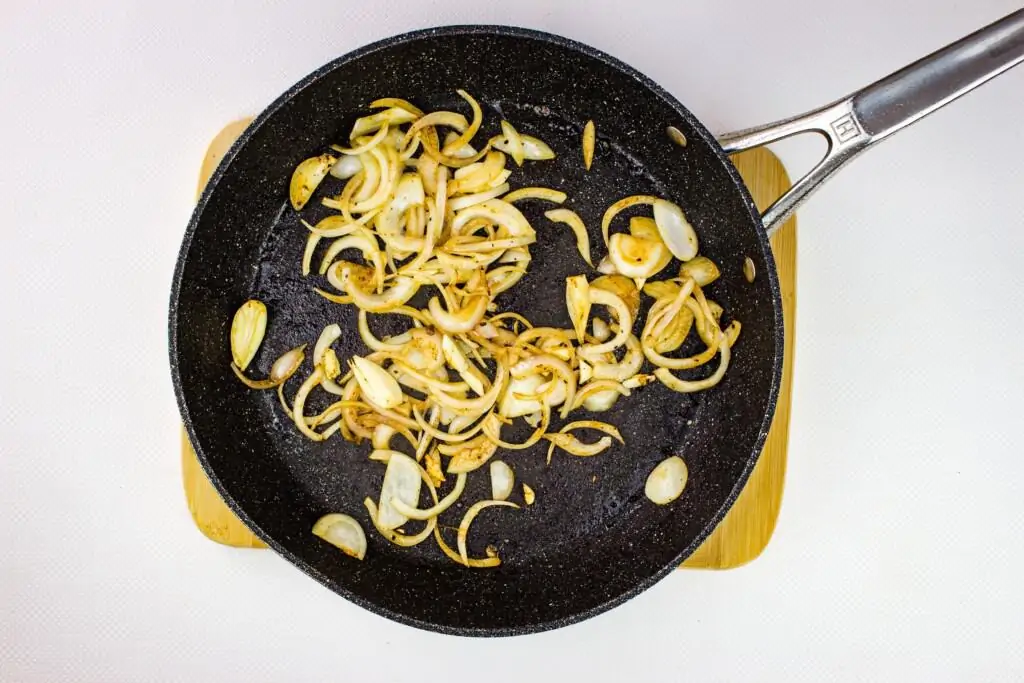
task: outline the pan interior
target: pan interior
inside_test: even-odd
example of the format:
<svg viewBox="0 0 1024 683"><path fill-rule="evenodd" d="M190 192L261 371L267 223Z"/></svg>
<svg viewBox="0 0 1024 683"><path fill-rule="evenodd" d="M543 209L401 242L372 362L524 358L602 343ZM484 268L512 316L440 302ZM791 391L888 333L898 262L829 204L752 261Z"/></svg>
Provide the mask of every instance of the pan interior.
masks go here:
<svg viewBox="0 0 1024 683"><path fill-rule="evenodd" d="M279 552L349 599L394 618L426 628L476 634L517 632L549 627L599 611L649 585L685 555L709 531L749 470L763 440L777 385L781 340L774 266L748 199L708 132L670 98L604 57L540 34L457 28L396 38L330 64L265 112L212 184L194 216L180 265L171 322L179 397L196 451L229 501ZM233 312L248 297L265 301L270 313L266 339L249 373L261 377L284 350L314 341L325 324L339 322L344 332L336 347L340 358L367 351L356 333L354 308L329 303L311 290L322 278L302 278L298 269L307 233L287 203L288 180L297 162L345 139L353 121L377 97L403 97L426 109L449 108L468 113L455 88L465 88L485 106L485 125L477 140L496 134L501 117L551 145L558 157L552 162L530 162L512 173L511 186L540 185L562 190L589 228L595 263L606 253L600 235L601 216L610 203L629 194L656 194L680 203L699 232L702 252L719 264L723 276L707 292L744 326L726 379L712 391L682 396L655 384L622 399L606 414L574 413L571 419L600 419L618 426L627 442L591 459L558 452L550 467L544 467L545 448L498 453L537 494L537 504L520 510L494 508L479 516L469 540L470 555L480 556L491 543L504 560L500 569L473 571L452 564L431 541L411 549L395 548L374 532L361 500L378 494L384 467L367 461L370 445L355 446L336 438L317 445L298 434L271 392L252 392L236 381L229 369L228 329ZM571 327L564 305L564 278L590 271L579 255L571 231L542 217L552 205L533 200L519 205L539 234L528 276L498 300L503 309L524 313L534 324ZM355 562L312 536L309 529L318 517L333 510L353 514L367 530L370 547L364 562ZM654 465L672 453L681 455L690 469L688 488L675 504L658 508L643 497L644 481ZM470 503L490 496L486 468L471 475L462 501L442 517L442 526L455 526ZM595 121L599 139L592 171L583 170L579 137L588 118ZM301 216L312 223L329 213L316 199L340 190L340 182L329 178ZM379 334L401 330L401 318L370 316ZM682 129L689 141L684 150L672 144L663 132L668 124ZM760 276L750 285L741 272L748 255ZM292 395L308 366L286 387Z"/></svg>

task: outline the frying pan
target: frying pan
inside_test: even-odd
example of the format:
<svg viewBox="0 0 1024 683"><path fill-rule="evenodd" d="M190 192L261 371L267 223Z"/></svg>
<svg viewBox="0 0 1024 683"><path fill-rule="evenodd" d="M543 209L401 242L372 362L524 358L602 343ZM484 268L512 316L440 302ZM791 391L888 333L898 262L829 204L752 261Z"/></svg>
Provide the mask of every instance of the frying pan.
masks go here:
<svg viewBox="0 0 1024 683"><path fill-rule="evenodd" d="M430 630L467 635L517 634L559 627L605 611L652 585L684 560L723 518L754 466L771 422L780 380L784 344L780 294L768 236L820 183L860 151L1024 59L1024 11L1015 13L845 99L799 117L717 139L675 98L640 73L602 52L562 37L510 27L460 26L413 32L369 45L321 67L275 101L242 134L207 185L188 226L174 276L169 315L170 361L179 408L198 459L229 506L268 545L308 575L361 606L395 620ZM337 321L346 332L356 329L354 312L318 297L298 271L306 234L287 201L289 179L296 164L341 139L369 101L384 96L405 97L425 109L458 108L460 86L485 104L485 140L502 117L546 141L559 155L553 162L530 164L522 182L562 189L590 229L597 259L605 254L596 227L606 206L627 194L659 194L682 205L701 238L701 251L721 266L722 275L709 292L744 329L723 383L700 394L676 394L657 384L636 392L599 418L619 426L627 443L593 458L562 458L547 469L542 448L503 455L536 491L538 504L516 512L488 511L474 526L469 552L480 555L488 542L497 545L504 564L492 570L469 570L450 561L429 541L409 550L391 545L374 532L360 502L379 491L383 467L366 462L367 449L335 439L313 444L283 418L272 392L251 392L230 371L229 328L233 313L246 298L260 298L271 312L265 342L252 365L258 376L286 349L315 340L324 325ZM504 310L526 312L535 324L571 327L564 309L564 278L582 270L570 231L546 227L538 206L523 206L539 234L529 275L498 300ZM822 134L830 144L825 158L761 217L727 154L803 132ZM355 561L310 534L314 520L333 510L351 513L369 530L369 549L363 562ZM681 454L689 467L689 482L683 496L670 506L653 506L642 494L647 473L669 454ZM589 118L597 122L598 142L593 170L585 173L579 159L580 130ZM462 501L490 498L486 475L471 477ZM336 346L340 358L366 351L355 332L347 332ZM752 258L758 275L751 284L743 276L744 259ZM669 125L685 134L685 148L673 143L665 132ZM322 218L314 200L303 214L309 221ZM387 315L376 332L391 333Z"/></svg>

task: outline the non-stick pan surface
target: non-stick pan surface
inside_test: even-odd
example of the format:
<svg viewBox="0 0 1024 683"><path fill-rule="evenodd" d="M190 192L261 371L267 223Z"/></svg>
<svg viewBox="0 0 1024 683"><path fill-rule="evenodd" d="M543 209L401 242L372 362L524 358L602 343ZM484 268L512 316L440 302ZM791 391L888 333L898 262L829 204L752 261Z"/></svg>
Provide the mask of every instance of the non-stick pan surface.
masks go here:
<svg viewBox="0 0 1024 683"><path fill-rule="evenodd" d="M170 357L179 405L198 457L229 505L264 541L300 569L348 599L390 618L430 630L471 635L515 634L552 628L594 615L631 597L664 576L698 546L735 500L759 453L771 420L780 377L783 341L780 300L774 265L761 221L736 172L710 133L672 97L645 77L603 53L559 37L505 27L453 27L407 34L368 46L322 67L278 99L242 135L209 183L190 222L176 270L170 309ZM497 569L469 570L447 560L431 540L411 549L396 548L374 532L361 501L378 493L384 468L367 460L369 448L334 439L316 444L298 434L271 392L251 392L231 374L228 338L231 317L242 301L254 297L266 302L270 314L266 340L251 369L254 377L267 372L273 359L294 345L314 342L324 325L337 321L346 332L336 347L341 358L366 351L356 333L354 309L327 302L311 290L320 280L298 275L306 235L286 197L293 166L341 139L371 100L385 96L404 97L425 108L463 108L454 90L465 87L486 106L481 140L495 133L501 116L549 143L558 155L554 162L530 163L512 181L561 189L589 227L596 260L605 255L599 227L604 208L623 196L640 192L668 197L683 206L701 238L701 251L720 265L723 274L708 294L744 325L729 371L720 385L702 394L676 395L657 383L638 391L598 417L619 426L627 442L591 459L561 455L545 468L543 447L500 454L537 493L536 505L517 511L502 508L485 511L473 526L469 552L480 556L488 544L496 545L504 563ZM526 313L535 324L570 327L564 304L564 277L586 271L569 230L543 219L543 204L521 205L539 234L529 275L498 300L504 309ZM363 563L355 561L311 535L312 522L331 510L352 513L367 530L371 546ZM689 466L689 483L681 499L664 508L651 504L642 493L649 470L670 454L680 454ZM441 520L455 526L468 505L490 495L487 473L475 473L460 503ZM597 123L598 143L593 170L584 172L579 152L582 126L590 118ZM689 143L680 149L664 135L668 124L683 130ZM758 277L750 284L741 274L745 256L754 260ZM392 316L372 316L378 333L394 332ZM327 214L314 199L303 214L311 222ZM337 190L331 178L317 196ZM301 378L288 383L289 396Z"/></svg>

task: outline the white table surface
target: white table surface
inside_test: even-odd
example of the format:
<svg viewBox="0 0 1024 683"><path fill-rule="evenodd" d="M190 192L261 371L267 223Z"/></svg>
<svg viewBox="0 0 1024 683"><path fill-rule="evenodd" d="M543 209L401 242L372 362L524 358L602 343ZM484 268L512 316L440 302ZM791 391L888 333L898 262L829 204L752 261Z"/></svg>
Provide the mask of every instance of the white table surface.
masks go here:
<svg viewBox="0 0 1024 683"><path fill-rule="evenodd" d="M760 123L825 103L1015 9L1013 0L944 1L866 0L550 2L298 2L26 3L0 2L0 202L3 238L0 261L0 681L411 681L448 674L498 681L1021 680L1024 675L1024 360L1024 171L1024 68L1014 71L896 137L845 170L801 211L796 372L786 497L775 537L761 559L737 571L677 573L613 612L557 632L497 641L443 637L391 623L340 599L269 552L231 550L206 541L192 526L180 489L178 423L166 356L166 301L180 238L190 213L197 167L209 138L228 120L254 112L321 63L373 39L426 25L465 22L515 23L562 33L615 54L663 84L717 131ZM794 175L812 162L816 145L792 142L779 150Z"/></svg>

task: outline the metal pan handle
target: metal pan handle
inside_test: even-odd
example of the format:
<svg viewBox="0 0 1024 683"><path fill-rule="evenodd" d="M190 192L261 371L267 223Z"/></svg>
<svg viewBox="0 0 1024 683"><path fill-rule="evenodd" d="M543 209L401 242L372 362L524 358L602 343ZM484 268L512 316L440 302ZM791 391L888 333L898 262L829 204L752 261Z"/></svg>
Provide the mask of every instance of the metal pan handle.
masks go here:
<svg viewBox="0 0 1024 683"><path fill-rule="evenodd" d="M822 160L767 209L762 218L769 236L820 186L850 160L873 144L906 127L1024 60L1024 10L1019 10L946 47L939 50L841 100L804 114L766 125L720 136L718 140L728 154L767 144L801 133L818 133L827 140L828 148Z"/></svg>

